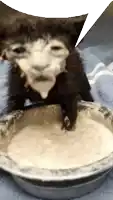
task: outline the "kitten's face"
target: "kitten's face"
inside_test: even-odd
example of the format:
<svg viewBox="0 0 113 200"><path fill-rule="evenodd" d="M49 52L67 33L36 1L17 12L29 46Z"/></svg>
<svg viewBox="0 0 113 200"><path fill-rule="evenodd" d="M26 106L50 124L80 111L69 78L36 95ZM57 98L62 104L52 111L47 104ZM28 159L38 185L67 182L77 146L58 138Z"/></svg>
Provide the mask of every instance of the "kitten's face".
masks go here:
<svg viewBox="0 0 113 200"><path fill-rule="evenodd" d="M55 84L57 75L65 71L66 61L67 56L68 58L69 52L69 51L65 44L61 41L57 39L49 37L44 37L46 38L38 38L38 39L34 41L30 41L23 44L15 43L9 44L7 48L4 50L4 54L7 59L8 60L12 63L16 64L21 70L22 71L22 75L26 77L28 83L35 91L39 92L42 97L42 98L46 98L50 90L54 85Z"/></svg>
<svg viewBox="0 0 113 200"><path fill-rule="evenodd" d="M73 49L77 39L77 31L73 28L74 24L70 22L68 23L64 21L54 20L40 19L32 17L25 16L24 18L19 15L16 20L14 17L7 23L8 19L4 22L3 27L0 31L0 44L2 40L2 44L0 46L2 54L10 63L14 64L20 68L23 76L25 76L29 85L36 91L39 92L42 98L46 98L49 92L55 84L57 75L61 73L66 71L66 60L70 53L71 49Z"/></svg>

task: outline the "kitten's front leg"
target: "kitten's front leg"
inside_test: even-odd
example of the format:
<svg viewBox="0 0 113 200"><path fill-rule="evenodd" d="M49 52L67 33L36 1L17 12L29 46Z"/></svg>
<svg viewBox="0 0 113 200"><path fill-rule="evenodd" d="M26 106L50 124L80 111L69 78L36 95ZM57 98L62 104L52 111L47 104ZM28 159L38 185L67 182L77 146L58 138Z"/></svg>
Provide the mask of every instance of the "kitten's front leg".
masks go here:
<svg viewBox="0 0 113 200"><path fill-rule="evenodd" d="M62 119L63 120L62 125L62 129L64 129L68 131L74 130L72 129L75 127L77 116L77 98L74 96L68 95L70 96L66 96L62 97L61 103L60 106L61 104Z"/></svg>
<svg viewBox="0 0 113 200"><path fill-rule="evenodd" d="M7 102L6 114L8 114L14 111L19 110L24 110L25 99L24 96L17 95L13 96L10 95L12 94L9 94Z"/></svg>
<svg viewBox="0 0 113 200"><path fill-rule="evenodd" d="M94 102L94 100L91 94L90 90L85 90L87 91L83 91L81 94L82 100L92 102Z"/></svg>
<svg viewBox="0 0 113 200"><path fill-rule="evenodd" d="M19 110L24 110L25 100L24 96L22 95L18 95L12 96L9 94L7 102L6 114L8 114L14 111Z"/></svg>

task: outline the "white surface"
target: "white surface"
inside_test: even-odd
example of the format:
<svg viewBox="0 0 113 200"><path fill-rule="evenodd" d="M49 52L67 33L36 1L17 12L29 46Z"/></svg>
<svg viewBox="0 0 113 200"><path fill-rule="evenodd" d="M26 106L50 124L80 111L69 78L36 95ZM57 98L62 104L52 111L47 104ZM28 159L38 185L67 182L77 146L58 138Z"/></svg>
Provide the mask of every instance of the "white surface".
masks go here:
<svg viewBox="0 0 113 200"><path fill-rule="evenodd" d="M16 0L16 8L36 8L45 9L43 15L44 13L44 17L45 15L46 17L48 12L48 16L55 16L55 14L53 15L51 15L52 10L56 10L54 9L56 8L57 15L58 17L59 9L60 8L62 9L62 13L65 9L66 11L66 15L69 16L69 8L98 8L104 8L104 0L102 0L96 1L98 0L93 1L85 0L86 1L82 0L77 1L73 0L67 0L66 2L63 0L62 1L58 0L55 2L54 0L55 5L51 10L51 6L50 7L47 5L54 5L53 4L53 0L37 0L39 1L34 0L30 1ZM64 10L64 6L65 4L65 8ZM59 6L56 7L56 5L57 5ZM63 17L63 14L62 15Z"/></svg>

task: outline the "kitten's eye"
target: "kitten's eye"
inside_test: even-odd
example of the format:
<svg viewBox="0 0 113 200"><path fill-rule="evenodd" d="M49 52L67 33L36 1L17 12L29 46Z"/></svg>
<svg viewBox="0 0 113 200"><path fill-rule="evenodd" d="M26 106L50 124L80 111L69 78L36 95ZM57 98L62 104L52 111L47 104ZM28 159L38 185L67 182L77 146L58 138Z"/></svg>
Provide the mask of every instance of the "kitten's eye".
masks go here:
<svg viewBox="0 0 113 200"><path fill-rule="evenodd" d="M23 53L27 50L23 47L18 47L14 49L13 48L13 52L18 54Z"/></svg>
<svg viewBox="0 0 113 200"><path fill-rule="evenodd" d="M51 50L56 51L58 51L64 49L60 46L53 46L52 45Z"/></svg>

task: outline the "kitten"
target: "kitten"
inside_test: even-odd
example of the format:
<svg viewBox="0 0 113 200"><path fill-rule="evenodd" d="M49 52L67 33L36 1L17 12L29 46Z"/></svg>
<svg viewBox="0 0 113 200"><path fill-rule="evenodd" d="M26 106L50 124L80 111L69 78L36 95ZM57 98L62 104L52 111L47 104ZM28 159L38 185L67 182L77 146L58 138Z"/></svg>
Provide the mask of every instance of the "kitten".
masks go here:
<svg viewBox="0 0 113 200"><path fill-rule="evenodd" d="M7 114L15 110L23 110L24 108L26 99L28 99L33 103L42 101L45 104L58 104L61 106L62 118L62 128L64 128L68 131L72 129L76 121L77 115L77 109L78 95L80 95L83 101L94 101L90 93L90 86L88 80L84 71L84 67L79 53L75 47L78 38L83 26L86 19L86 15L81 16L77 17L65 18L49 18L37 17L17 12L19 13L11 16L6 20L5 19L1 22L0 29L0 53L3 59L9 60L11 67L8 73L8 91L7 110Z"/></svg>

